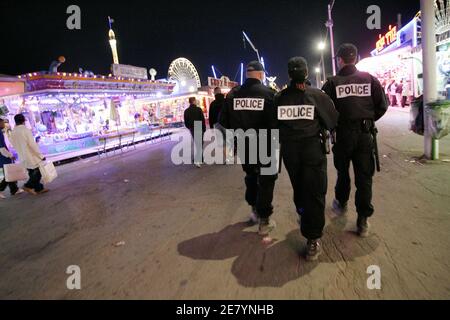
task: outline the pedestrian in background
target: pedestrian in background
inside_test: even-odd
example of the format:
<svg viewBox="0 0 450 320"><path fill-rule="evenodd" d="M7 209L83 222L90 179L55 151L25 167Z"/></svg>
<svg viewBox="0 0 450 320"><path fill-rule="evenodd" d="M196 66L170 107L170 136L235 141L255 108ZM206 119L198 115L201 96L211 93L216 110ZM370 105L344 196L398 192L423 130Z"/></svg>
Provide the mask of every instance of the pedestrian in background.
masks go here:
<svg viewBox="0 0 450 320"><path fill-rule="evenodd" d="M215 99L211 104L210 106L209 115L209 124L211 129L215 129L217 124L219 123L219 120L220 114L224 106L225 102L225 96L226 95L222 94L221 89L218 87L214 89Z"/></svg>
<svg viewBox="0 0 450 320"><path fill-rule="evenodd" d="M390 101L390 105L393 107L396 107L397 105L397 100L396 96L397 90L397 85L395 80L392 80L391 84L389 88Z"/></svg>
<svg viewBox="0 0 450 320"><path fill-rule="evenodd" d="M226 165L227 163L227 147L225 142L226 140L226 133L224 128L220 124L220 115L225 105L225 95L222 93L221 88L217 87L214 89L215 99L211 104L209 112L209 124L211 129L216 129L216 135L215 140L219 147L223 149L223 157L224 159L223 164Z"/></svg>
<svg viewBox="0 0 450 320"><path fill-rule="evenodd" d="M405 82L403 85L402 96L402 108L405 108L408 103L409 95L410 97L410 86L409 82Z"/></svg>
<svg viewBox="0 0 450 320"><path fill-rule="evenodd" d="M4 132L6 128L6 121L0 117L0 165L3 170L3 175L5 176L4 167L4 165L13 163L15 159L13 155L9 150L6 144ZM0 199L4 199L7 197L3 193L8 186L12 196L19 194L24 191L18 187L17 182L6 182L4 177L0 184Z"/></svg>
<svg viewBox="0 0 450 320"><path fill-rule="evenodd" d="M42 162L46 160L41 152L37 143L36 142L30 129L25 126L26 119L23 114L19 114L14 117L15 123L15 127L12 131L10 138L10 142L18 154L20 162L28 171L29 175L29 179L24 186L24 190L29 193L35 195L42 194L48 192L41 183L42 176L39 167Z"/></svg>
<svg viewBox="0 0 450 320"><path fill-rule="evenodd" d="M404 107L402 102L403 98L402 94L403 90L403 81L401 81L396 87L396 100L398 107Z"/></svg>
<svg viewBox="0 0 450 320"><path fill-rule="evenodd" d="M186 128L189 130L193 140L193 148L194 150L192 154L193 160L194 165L198 168L200 168L203 161L203 136L206 131L206 125L205 118L203 112L201 108L197 106L197 102L195 97L191 97L193 98L189 98L189 102L190 106L185 110L184 115L184 120ZM195 125L196 123L200 124L201 132L196 134L201 138L196 139L195 132Z"/></svg>
<svg viewBox="0 0 450 320"><path fill-rule="evenodd" d="M385 79L382 84L382 86L387 97L389 96L388 89L388 85L389 85Z"/></svg>

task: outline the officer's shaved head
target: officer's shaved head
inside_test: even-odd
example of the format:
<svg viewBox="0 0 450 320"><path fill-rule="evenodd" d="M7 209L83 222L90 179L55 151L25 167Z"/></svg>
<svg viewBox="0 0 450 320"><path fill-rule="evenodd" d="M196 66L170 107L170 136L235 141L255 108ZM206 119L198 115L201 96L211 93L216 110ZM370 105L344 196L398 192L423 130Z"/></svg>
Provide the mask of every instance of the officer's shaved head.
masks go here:
<svg viewBox="0 0 450 320"><path fill-rule="evenodd" d="M246 74L247 79L256 79L262 81L264 80L265 74L264 66L258 61L252 61L247 65Z"/></svg>
<svg viewBox="0 0 450 320"><path fill-rule="evenodd" d="M260 71L251 71L246 73L246 78L249 79L256 79L261 81L261 82L263 81L265 77L265 73Z"/></svg>

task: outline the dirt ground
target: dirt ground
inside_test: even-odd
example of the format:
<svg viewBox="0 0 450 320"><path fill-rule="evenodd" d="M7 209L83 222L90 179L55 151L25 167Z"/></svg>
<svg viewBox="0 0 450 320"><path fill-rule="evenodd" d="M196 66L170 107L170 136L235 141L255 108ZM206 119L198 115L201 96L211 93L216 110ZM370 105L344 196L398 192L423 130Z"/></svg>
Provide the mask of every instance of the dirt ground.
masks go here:
<svg viewBox="0 0 450 320"><path fill-rule="evenodd" d="M290 183L284 169L276 187L274 219L279 223L274 235L277 242L264 247L254 228L246 225L249 209L243 199L243 171L238 167L216 165L197 169L190 166L174 166L169 159L173 143L138 146L138 150L100 160L93 158L58 167L59 179L50 185L51 192L41 196L20 195L0 202L0 299L421 299L450 299L450 138L445 138L441 143L442 160L423 164L412 159L423 154L423 138L407 132L409 115L406 111L393 109L380 123L380 150L383 172L375 177L374 198L376 213L372 221L373 233L368 239L360 239L354 234L356 215L353 205L346 218L335 219L330 209L336 175L330 158L327 224L323 241L324 253L317 263L307 263L300 255L305 243L298 230ZM382 290L368 290L367 285L367 268L373 264L381 268ZM68 290L66 268L75 264L81 268L81 290Z"/></svg>

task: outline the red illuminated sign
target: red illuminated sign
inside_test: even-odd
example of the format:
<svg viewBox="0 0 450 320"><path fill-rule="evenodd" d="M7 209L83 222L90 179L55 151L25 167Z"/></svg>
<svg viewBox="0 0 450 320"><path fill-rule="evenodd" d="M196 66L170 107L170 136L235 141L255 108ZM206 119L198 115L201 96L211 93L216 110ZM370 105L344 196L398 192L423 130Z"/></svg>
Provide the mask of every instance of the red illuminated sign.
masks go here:
<svg viewBox="0 0 450 320"><path fill-rule="evenodd" d="M389 28L389 32L387 32L384 36L380 34L379 36L379 40L377 41L376 46L377 52L380 52L390 45L396 41L397 41L397 28L396 26L392 27L390 24Z"/></svg>
<svg viewBox="0 0 450 320"><path fill-rule="evenodd" d="M237 82L229 81L231 80L227 77L223 76L221 79L217 79L209 77L208 80L208 86L212 88L218 87L222 88L226 88L231 89L239 85Z"/></svg>

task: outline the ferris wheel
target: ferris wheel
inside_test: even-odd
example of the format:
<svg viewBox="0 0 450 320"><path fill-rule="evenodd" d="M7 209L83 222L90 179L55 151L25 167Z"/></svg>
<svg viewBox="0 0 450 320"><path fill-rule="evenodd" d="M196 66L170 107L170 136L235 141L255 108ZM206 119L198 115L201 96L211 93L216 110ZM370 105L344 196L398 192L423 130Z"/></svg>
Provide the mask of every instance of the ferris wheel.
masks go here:
<svg viewBox="0 0 450 320"><path fill-rule="evenodd" d="M199 75L195 67L188 59L184 58L178 58L171 63L168 73L168 77L169 81L174 81L181 84L182 83L195 82L198 88L201 87L201 83Z"/></svg>
<svg viewBox="0 0 450 320"><path fill-rule="evenodd" d="M436 30L437 34L442 34L450 30L450 0L447 0L444 4L444 0L435 0L434 4L435 8L436 26Z"/></svg>

